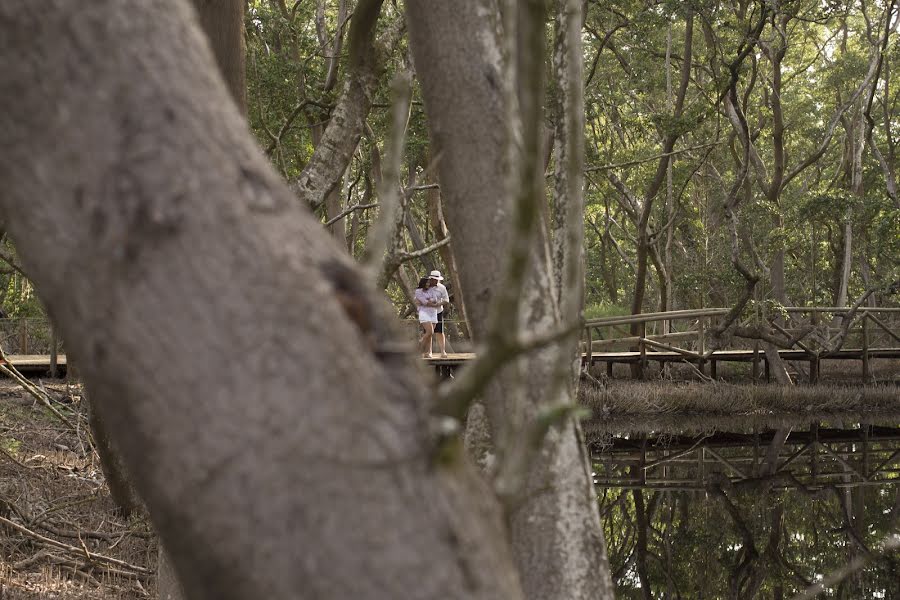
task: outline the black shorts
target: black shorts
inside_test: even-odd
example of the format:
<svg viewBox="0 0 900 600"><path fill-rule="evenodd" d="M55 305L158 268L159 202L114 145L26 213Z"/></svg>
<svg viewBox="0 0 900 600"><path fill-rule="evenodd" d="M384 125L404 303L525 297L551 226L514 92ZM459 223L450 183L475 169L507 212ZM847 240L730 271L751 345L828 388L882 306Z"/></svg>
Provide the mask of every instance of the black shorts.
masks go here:
<svg viewBox="0 0 900 600"><path fill-rule="evenodd" d="M434 331L436 333L443 333L444 312L442 311L437 314L437 323L435 324Z"/></svg>

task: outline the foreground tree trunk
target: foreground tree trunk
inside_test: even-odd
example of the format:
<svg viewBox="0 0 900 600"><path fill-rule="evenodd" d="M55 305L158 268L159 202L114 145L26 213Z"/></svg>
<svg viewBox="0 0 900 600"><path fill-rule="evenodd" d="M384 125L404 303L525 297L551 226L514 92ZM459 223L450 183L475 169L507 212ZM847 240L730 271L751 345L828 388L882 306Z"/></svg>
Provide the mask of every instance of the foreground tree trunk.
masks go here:
<svg viewBox="0 0 900 600"><path fill-rule="evenodd" d="M531 250L534 258L523 293L521 320L513 313L491 315L489 308L494 297L502 294L505 269L503 249L510 247L511 191L508 181L512 167L508 154L508 80L500 62L501 53L495 34L499 18L495 3L488 0L433 2L418 0L407 2L411 47L424 98L433 155L440 156L438 167L445 216L453 241L472 337L482 344L494 328L494 319L504 318L517 333L537 335L559 328L562 317L554 292L548 240L540 238ZM597 505L578 424L570 419L551 430L538 449L533 463L524 468L525 493L507 507L515 556L528 598L599 599L613 597ZM555 346L536 353L504 370L483 401L489 428L472 412L471 440L491 441L472 450L489 464L508 460L510 449L522 441L515 435L547 408L574 403L573 386L559 385L558 350ZM542 185L539 120L532 118L540 102L529 90L534 72L542 72L543 64L538 60L531 73L519 81L524 157L520 183L531 194L530 185ZM520 30L520 59L526 59L535 46L522 44L528 33ZM511 12L534 10L536 2L508 3ZM561 350L574 357L574 341Z"/></svg>
<svg viewBox="0 0 900 600"><path fill-rule="evenodd" d="M360 270L279 181L256 147L215 70L212 58L186 0L100 0L86 5L30 0L0 3L0 88L9 92L0 96L0 211L48 308L82 369L83 379L129 469L190 599L323 598L516 598L521 596L496 504L453 441L442 442L428 433L425 388L410 359L395 343L386 306L375 292L362 284ZM248 347L254 352L223 373L222 363Z"/></svg>

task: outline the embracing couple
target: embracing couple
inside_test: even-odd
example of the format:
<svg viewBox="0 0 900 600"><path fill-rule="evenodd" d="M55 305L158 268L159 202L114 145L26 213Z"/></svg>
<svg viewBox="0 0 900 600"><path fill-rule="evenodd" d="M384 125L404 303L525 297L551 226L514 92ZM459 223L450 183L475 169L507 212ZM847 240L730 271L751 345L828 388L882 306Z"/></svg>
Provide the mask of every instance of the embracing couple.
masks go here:
<svg viewBox="0 0 900 600"><path fill-rule="evenodd" d="M449 305L449 295L447 289L441 282L443 278L440 271L434 270L428 276L420 279L418 287L415 291L415 301L420 323L423 329L423 336L419 339L424 358L432 358L432 338L437 339L441 352L441 357L447 357L446 348L446 340L443 330L443 312L445 307Z"/></svg>

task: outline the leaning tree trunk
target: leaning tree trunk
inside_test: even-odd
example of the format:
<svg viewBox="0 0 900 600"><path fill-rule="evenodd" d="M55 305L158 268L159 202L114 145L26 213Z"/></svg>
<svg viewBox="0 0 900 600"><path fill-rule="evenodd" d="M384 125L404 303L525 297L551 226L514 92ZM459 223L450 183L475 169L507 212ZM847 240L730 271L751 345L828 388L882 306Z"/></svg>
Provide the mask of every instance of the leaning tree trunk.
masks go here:
<svg viewBox="0 0 900 600"><path fill-rule="evenodd" d="M433 2L417 0L407 3L411 47L424 98L434 156L440 156L438 167L445 216L451 233L473 339L483 344L494 327L489 307L503 284L505 269L503 249L510 247L513 214L507 182L512 166L508 158L506 89L509 84L500 64L500 51L494 34L498 17L495 3L488 0ZM526 492L521 502L510 505L508 514L516 558L527 596L533 598L599 599L611 597L612 591L598 511L578 424L570 420L550 431L524 475ZM549 407L574 403L572 386L558 385L557 348L546 349L504 370L484 399L490 427L470 413L469 418L480 430L469 439L492 441L492 449L482 445L473 450L480 455L500 453L514 445L517 429ZM534 259L523 294L521 320L517 320L509 306L508 326L519 332L539 335L559 326L561 317L555 297L547 240L541 238L532 249ZM534 178L524 186L542 183L539 120L523 116L524 142L528 155L521 179ZM534 94L520 95L520 102L535 102ZM535 3L519 3L519 9L531 8ZM573 358L575 342L565 346ZM523 88L534 82L521 81Z"/></svg>
<svg viewBox="0 0 900 600"><path fill-rule="evenodd" d="M454 441L442 443L429 432L424 381L410 356L397 350L387 304L362 281L360 270L273 173L231 102L186 0L101 0L79 5L48 0L8 0L0 4L0 89L11 92L0 95L0 211L42 298L82 369L83 379L129 469L190 599L323 598L518 598L520 593L497 506Z"/></svg>

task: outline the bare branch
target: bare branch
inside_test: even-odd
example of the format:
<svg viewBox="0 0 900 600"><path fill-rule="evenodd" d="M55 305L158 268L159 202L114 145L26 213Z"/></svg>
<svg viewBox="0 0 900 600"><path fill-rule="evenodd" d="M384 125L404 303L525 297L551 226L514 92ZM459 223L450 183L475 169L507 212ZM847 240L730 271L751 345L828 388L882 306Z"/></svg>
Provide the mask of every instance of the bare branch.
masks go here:
<svg viewBox="0 0 900 600"><path fill-rule="evenodd" d="M623 162L597 166L593 166L585 168L585 172L590 172L603 171L633 166L669 157L696 150L714 147L722 143L721 141L709 142L711 143L702 144L658 154L639 159Z"/></svg>
<svg viewBox="0 0 900 600"><path fill-rule="evenodd" d="M400 263L422 257L448 244L452 240L449 234L445 238L418 250L411 252L399 252L397 257Z"/></svg>
<svg viewBox="0 0 900 600"><path fill-rule="evenodd" d="M379 202L376 202L363 204L359 203L349 207L334 217L325 222L323 226L327 227L335 223L350 214L358 210L364 210L374 208L379 206Z"/></svg>

